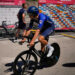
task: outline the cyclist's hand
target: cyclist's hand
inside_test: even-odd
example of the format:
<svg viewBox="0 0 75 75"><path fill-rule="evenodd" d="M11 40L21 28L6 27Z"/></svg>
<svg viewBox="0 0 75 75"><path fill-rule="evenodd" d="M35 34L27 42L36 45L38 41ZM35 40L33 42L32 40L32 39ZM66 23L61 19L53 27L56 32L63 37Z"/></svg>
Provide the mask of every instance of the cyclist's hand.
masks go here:
<svg viewBox="0 0 75 75"><path fill-rule="evenodd" d="M34 42L32 40L29 45L30 45L31 48L34 44Z"/></svg>

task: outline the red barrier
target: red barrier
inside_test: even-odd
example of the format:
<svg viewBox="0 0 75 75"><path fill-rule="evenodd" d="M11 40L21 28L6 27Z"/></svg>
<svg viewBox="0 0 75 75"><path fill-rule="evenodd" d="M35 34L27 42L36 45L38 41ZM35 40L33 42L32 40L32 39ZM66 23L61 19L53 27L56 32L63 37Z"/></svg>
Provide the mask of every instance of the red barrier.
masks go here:
<svg viewBox="0 0 75 75"><path fill-rule="evenodd" d="M0 5L23 5L21 4L27 2L24 0L0 0Z"/></svg>
<svg viewBox="0 0 75 75"><path fill-rule="evenodd" d="M75 0L39 0L39 3L45 3L58 4L75 4Z"/></svg>

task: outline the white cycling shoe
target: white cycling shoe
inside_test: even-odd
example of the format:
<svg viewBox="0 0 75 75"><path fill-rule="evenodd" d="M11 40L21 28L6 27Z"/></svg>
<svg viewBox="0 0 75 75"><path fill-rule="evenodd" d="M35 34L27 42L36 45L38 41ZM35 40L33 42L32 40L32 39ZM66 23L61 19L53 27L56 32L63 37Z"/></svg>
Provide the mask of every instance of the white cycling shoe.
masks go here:
<svg viewBox="0 0 75 75"><path fill-rule="evenodd" d="M51 46L47 47L49 48L49 53L48 51L47 57L53 56L52 55L54 51L54 48Z"/></svg>

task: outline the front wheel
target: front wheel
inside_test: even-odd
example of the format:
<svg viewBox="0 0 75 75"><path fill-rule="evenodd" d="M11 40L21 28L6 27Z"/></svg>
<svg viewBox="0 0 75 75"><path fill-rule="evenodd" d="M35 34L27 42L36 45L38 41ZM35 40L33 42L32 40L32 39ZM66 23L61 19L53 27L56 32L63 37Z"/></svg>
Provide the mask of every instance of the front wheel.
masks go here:
<svg viewBox="0 0 75 75"><path fill-rule="evenodd" d="M35 54L31 52L27 51L23 51L25 52L20 53L16 58L13 65L13 71L15 75L33 75L36 70L37 64L37 58Z"/></svg>

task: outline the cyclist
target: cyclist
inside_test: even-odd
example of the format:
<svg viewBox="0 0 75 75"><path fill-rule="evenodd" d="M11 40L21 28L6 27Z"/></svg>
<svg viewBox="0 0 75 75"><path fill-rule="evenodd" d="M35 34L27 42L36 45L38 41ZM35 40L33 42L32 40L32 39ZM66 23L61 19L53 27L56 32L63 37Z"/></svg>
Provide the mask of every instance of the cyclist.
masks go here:
<svg viewBox="0 0 75 75"><path fill-rule="evenodd" d="M22 7L19 11L17 15L19 22L18 30L17 31L16 36L14 41L16 41L19 34L20 30L23 30L23 37L25 35L26 31L26 25L25 18L26 14L27 4L23 3L22 6Z"/></svg>
<svg viewBox="0 0 75 75"><path fill-rule="evenodd" d="M34 21L35 22L38 23L38 27L34 35L34 36L31 41L29 45L30 45L30 47L34 45L34 41L36 40L37 36L39 41L40 41L41 45L42 55L44 55L45 50L44 52L45 46L47 47L49 51L47 55L47 57L50 57L52 54L54 50L54 48L48 44L48 40L46 39L54 30L54 24L52 20L46 15L42 13L39 13L39 11L37 7L33 6L32 6L30 7L29 7L27 12L28 12L30 19L31 19L28 31L27 31L26 35L27 37L30 33L33 26ZM38 36L40 34L39 38ZM25 38L24 42L26 40Z"/></svg>

